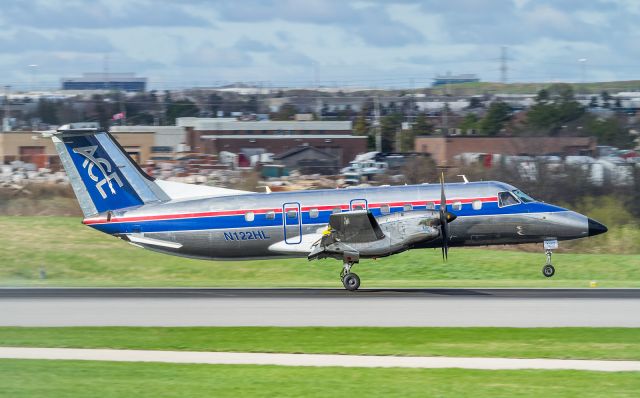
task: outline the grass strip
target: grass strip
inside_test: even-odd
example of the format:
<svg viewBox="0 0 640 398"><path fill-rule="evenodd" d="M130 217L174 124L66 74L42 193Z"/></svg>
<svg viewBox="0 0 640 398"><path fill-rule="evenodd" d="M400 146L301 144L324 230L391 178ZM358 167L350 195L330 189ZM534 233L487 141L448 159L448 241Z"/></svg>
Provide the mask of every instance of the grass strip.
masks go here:
<svg viewBox="0 0 640 398"><path fill-rule="evenodd" d="M236 365L205 365L76 361L0 360L0 396L16 398L37 396L50 398L99 396L103 398L122 397L236 397L241 396L264 397L352 397L356 396L377 397L399 396L406 397L436 396L441 397L538 397L542 396L565 397L636 397L640 387L640 376L631 372L612 373L577 371L493 371L448 369L324 368Z"/></svg>
<svg viewBox="0 0 640 398"><path fill-rule="evenodd" d="M91 348L236 352L296 353L426 356L533 358L632 360L640 360L640 328L474 328L406 327L396 328L374 327L77 327L43 328L3 327L0 330L0 346Z"/></svg>

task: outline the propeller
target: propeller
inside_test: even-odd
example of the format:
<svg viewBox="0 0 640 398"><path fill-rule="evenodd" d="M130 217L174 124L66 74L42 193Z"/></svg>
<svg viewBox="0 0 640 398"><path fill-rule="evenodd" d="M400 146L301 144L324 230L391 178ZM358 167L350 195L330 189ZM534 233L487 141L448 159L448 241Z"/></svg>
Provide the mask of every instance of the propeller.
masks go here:
<svg viewBox="0 0 640 398"><path fill-rule="evenodd" d="M446 208L446 199L444 183L444 173L442 173L440 177L441 187L441 195L439 213L440 228L442 239L442 252L444 262L448 259L448 250L449 230L448 223L456 219L456 215L447 211Z"/></svg>

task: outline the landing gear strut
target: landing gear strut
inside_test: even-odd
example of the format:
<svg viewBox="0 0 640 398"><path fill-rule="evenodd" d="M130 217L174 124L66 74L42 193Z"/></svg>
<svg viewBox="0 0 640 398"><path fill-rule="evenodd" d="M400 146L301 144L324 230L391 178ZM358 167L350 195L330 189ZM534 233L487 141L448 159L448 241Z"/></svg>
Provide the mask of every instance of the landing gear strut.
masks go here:
<svg viewBox="0 0 640 398"><path fill-rule="evenodd" d="M545 253L547 258L546 264L543 267L542 272L545 277L552 277L555 273L555 269L551 262L552 250L550 249L545 249Z"/></svg>
<svg viewBox="0 0 640 398"><path fill-rule="evenodd" d="M356 291L360 286L360 279L357 274L351 272L351 267L355 264L352 262L345 262L343 265L343 269L340 274L341 279L345 288L350 291Z"/></svg>

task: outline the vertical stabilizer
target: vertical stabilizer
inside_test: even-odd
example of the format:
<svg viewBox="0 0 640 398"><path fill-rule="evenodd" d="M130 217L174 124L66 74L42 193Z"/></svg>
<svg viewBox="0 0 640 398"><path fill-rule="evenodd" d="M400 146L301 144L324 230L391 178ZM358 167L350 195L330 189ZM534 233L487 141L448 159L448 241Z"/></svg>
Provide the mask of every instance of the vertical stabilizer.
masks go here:
<svg viewBox="0 0 640 398"><path fill-rule="evenodd" d="M107 131L96 129L74 129L72 125L65 125L52 134L53 141L85 217L108 211L132 207L155 202L169 200L168 196L155 184L154 180L150 177L136 164Z"/></svg>

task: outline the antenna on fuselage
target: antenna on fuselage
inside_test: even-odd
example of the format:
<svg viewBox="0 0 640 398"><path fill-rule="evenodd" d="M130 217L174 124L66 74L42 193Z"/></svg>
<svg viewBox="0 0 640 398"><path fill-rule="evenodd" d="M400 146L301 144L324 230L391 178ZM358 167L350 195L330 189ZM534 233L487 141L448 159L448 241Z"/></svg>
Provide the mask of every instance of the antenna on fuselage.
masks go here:
<svg viewBox="0 0 640 398"><path fill-rule="evenodd" d="M461 174L463 175L458 175L456 176L462 177L463 180L465 184L469 183L469 181L466 176L467 175Z"/></svg>

